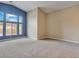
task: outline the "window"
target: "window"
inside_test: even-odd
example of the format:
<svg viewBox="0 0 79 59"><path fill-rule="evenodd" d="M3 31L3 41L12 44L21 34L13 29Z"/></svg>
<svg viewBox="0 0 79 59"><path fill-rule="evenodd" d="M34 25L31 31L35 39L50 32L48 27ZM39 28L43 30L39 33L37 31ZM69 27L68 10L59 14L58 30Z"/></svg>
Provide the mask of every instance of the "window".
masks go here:
<svg viewBox="0 0 79 59"><path fill-rule="evenodd" d="M3 36L3 22L0 22L0 36Z"/></svg>
<svg viewBox="0 0 79 59"><path fill-rule="evenodd" d="M23 19L22 16L19 16L19 23L22 23Z"/></svg>
<svg viewBox="0 0 79 59"><path fill-rule="evenodd" d="M17 25L14 23L6 23L6 35L17 35Z"/></svg>
<svg viewBox="0 0 79 59"><path fill-rule="evenodd" d="M22 24L19 24L19 35L23 34L22 33Z"/></svg>
<svg viewBox="0 0 79 59"><path fill-rule="evenodd" d="M12 38L10 37L22 36L26 35L26 19L25 21L26 17L26 12L12 5L7 4L3 3L0 3L0 39L6 38L10 38L8 37Z"/></svg>
<svg viewBox="0 0 79 59"><path fill-rule="evenodd" d="M19 35L23 34L22 33L22 26L23 22L22 24L23 19L22 16L19 16Z"/></svg>
<svg viewBox="0 0 79 59"><path fill-rule="evenodd" d="M18 20L18 16L11 14L7 13L6 16L6 21L9 22L17 22Z"/></svg>
<svg viewBox="0 0 79 59"><path fill-rule="evenodd" d="M11 35L11 23L6 23L6 35Z"/></svg>
<svg viewBox="0 0 79 59"><path fill-rule="evenodd" d="M0 21L3 21L4 17L4 13L0 11Z"/></svg>
<svg viewBox="0 0 79 59"><path fill-rule="evenodd" d="M0 11L0 36L3 36L3 23L4 17L4 13Z"/></svg>
<svg viewBox="0 0 79 59"><path fill-rule="evenodd" d="M11 28L12 32L12 35L17 35L17 24L12 24L12 30Z"/></svg>
<svg viewBox="0 0 79 59"><path fill-rule="evenodd" d="M12 14L8 14L7 12L6 17L6 35L17 35L17 28L18 20L18 16Z"/></svg>

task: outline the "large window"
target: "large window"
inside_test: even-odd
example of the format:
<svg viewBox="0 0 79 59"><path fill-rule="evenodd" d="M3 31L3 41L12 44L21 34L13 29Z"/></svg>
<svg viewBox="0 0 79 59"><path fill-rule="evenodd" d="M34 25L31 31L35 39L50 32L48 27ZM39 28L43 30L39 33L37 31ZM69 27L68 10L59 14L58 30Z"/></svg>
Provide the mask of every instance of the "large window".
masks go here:
<svg viewBox="0 0 79 59"><path fill-rule="evenodd" d="M5 33L6 36L19 35L22 35L23 33L23 29L22 31L23 25L23 17L21 16L8 13L5 14L5 22L4 21L4 13L0 11L0 36L3 36L3 23L5 23ZM20 34L18 34L18 33L19 33Z"/></svg>
<svg viewBox="0 0 79 59"><path fill-rule="evenodd" d="M26 35L26 12L12 5L1 3L0 4L0 39L3 38L9 38L18 36L22 36Z"/></svg>

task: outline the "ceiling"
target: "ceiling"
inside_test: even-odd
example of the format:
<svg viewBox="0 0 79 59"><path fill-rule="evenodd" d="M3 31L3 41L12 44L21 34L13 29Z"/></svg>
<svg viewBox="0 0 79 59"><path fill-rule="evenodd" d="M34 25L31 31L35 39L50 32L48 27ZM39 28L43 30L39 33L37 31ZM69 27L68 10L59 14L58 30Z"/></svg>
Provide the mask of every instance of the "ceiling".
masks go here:
<svg viewBox="0 0 79 59"><path fill-rule="evenodd" d="M32 9L37 8L35 7L40 7L41 9L47 13L56 11L62 9L76 5L78 5L79 3L79 1L15 1L11 2L5 1L0 1L1 2L13 5L27 12L31 10Z"/></svg>

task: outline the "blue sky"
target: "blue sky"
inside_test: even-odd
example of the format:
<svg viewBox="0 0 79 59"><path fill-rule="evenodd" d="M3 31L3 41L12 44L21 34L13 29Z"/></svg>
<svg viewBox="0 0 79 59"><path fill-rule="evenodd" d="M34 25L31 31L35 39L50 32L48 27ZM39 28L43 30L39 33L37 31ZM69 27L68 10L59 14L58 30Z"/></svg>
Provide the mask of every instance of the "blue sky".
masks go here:
<svg viewBox="0 0 79 59"><path fill-rule="evenodd" d="M17 22L18 20L18 16L16 15L10 14L6 14L6 20L8 21ZM4 14L3 12L0 12L0 20L3 20ZM19 18L19 22L22 22L22 16L19 16L20 20Z"/></svg>
<svg viewBox="0 0 79 59"><path fill-rule="evenodd" d="M6 20L9 21L17 22L18 18L18 16L10 14L7 14L6 16Z"/></svg>
<svg viewBox="0 0 79 59"><path fill-rule="evenodd" d="M4 14L1 12L0 13L0 20L4 20L3 19Z"/></svg>

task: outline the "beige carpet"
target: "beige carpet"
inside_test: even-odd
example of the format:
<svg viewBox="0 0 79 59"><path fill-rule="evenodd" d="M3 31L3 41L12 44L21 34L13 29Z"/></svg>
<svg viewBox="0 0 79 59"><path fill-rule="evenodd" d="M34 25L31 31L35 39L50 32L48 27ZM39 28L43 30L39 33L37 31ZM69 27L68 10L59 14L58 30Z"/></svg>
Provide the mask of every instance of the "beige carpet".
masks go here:
<svg viewBox="0 0 79 59"><path fill-rule="evenodd" d="M4 58L2 57L7 58L28 58L26 57L30 58L28 57L33 58L56 58L54 57L58 58L62 58L60 57L64 58L67 57L65 58L69 57L68 58L72 57L70 58L75 57L73 58L78 57L79 57L79 44L76 44L62 41L52 40L32 40L24 38L23 39L13 40L8 41L4 42L0 42L0 58Z"/></svg>

